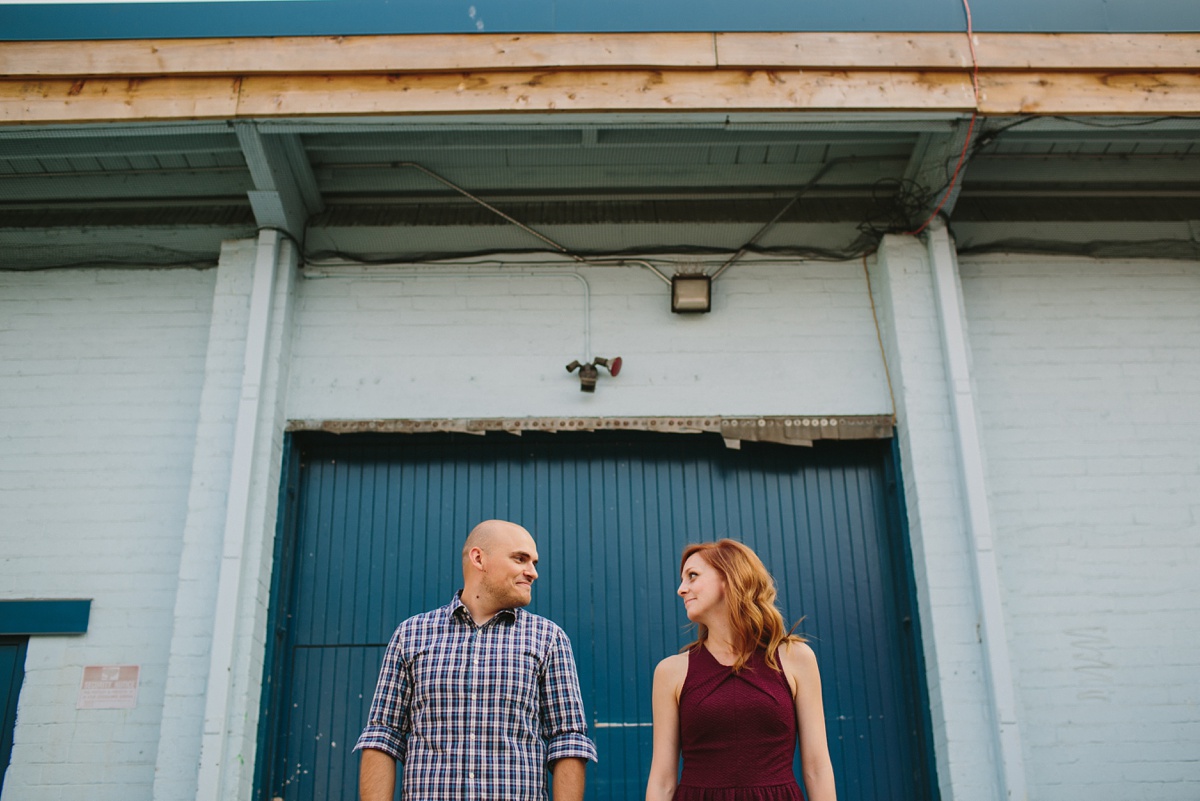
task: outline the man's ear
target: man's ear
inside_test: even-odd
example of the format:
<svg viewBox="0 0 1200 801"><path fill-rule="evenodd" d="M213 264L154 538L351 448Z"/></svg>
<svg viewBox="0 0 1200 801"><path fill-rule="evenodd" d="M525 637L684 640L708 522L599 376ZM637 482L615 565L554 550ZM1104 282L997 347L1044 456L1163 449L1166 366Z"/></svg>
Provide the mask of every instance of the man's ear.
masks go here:
<svg viewBox="0 0 1200 801"><path fill-rule="evenodd" d="M479 570L484 570L484 557L485 555L482 549L478 547L473 547L468 552L468 562L474 567Z"/></svg>

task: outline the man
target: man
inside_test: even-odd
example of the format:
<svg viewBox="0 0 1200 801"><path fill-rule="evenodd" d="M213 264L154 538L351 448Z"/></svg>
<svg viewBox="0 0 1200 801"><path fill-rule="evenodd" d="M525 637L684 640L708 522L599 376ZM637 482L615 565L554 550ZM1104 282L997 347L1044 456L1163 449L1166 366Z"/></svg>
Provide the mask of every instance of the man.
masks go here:
<svg viewBox="0 0 1200 801"><path fill-rule="evenodd" d="M393 801L397 760L403 763L403 798L407 801L543 801L547 797L546 770L552 771L554 801L582 801L587 759L596 760L596 749L589 737L569 638L556 624L521 608L529 604L539 555L530 532L511 522L488 520L473 528L462 550L463 588L447 606L409 618L399 626L388 645L366 727L354 749L361 750L360 793L361 801Z"/></svg>

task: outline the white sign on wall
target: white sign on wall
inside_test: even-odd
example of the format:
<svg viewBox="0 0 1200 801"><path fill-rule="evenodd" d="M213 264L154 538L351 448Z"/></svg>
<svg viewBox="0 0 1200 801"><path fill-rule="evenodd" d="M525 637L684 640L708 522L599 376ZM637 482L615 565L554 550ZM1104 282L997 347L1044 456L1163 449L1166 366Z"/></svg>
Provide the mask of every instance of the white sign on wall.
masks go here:
<svg viewBox="0 0 1200 801"><path fill-rule="evenodd" d="M84 666L76 709L131 709L136 707L138 690L140 667L136 665L125 665L121 666Z"/></svg>

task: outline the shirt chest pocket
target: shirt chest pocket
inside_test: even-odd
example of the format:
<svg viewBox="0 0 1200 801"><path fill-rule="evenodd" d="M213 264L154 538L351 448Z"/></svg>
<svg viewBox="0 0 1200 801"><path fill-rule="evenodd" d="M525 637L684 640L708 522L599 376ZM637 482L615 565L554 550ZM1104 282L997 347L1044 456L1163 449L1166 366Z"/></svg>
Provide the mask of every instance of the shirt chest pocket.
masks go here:
<svg viewBox="0 0 1200 801"><path fill-rule="evenodd" d="M506 705L532 713L538 706L539 689L541 682L542 656L527 650L518 650L505 653L480 654L478 662L474 664L472 691L493 705Z"/></svg>

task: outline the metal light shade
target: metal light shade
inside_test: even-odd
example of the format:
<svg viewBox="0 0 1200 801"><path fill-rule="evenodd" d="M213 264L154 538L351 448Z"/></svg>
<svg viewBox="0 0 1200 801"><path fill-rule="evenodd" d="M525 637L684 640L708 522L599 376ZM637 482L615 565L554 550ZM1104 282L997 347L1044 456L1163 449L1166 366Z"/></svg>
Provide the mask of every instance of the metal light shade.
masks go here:
<svg viewBox="0 0 1200 801"><path fill-rule="evenodd" d="M671 282L672 290L671 310L675 313L708 313L711 308L711 276L700 274L673 275Z"/></svg>

